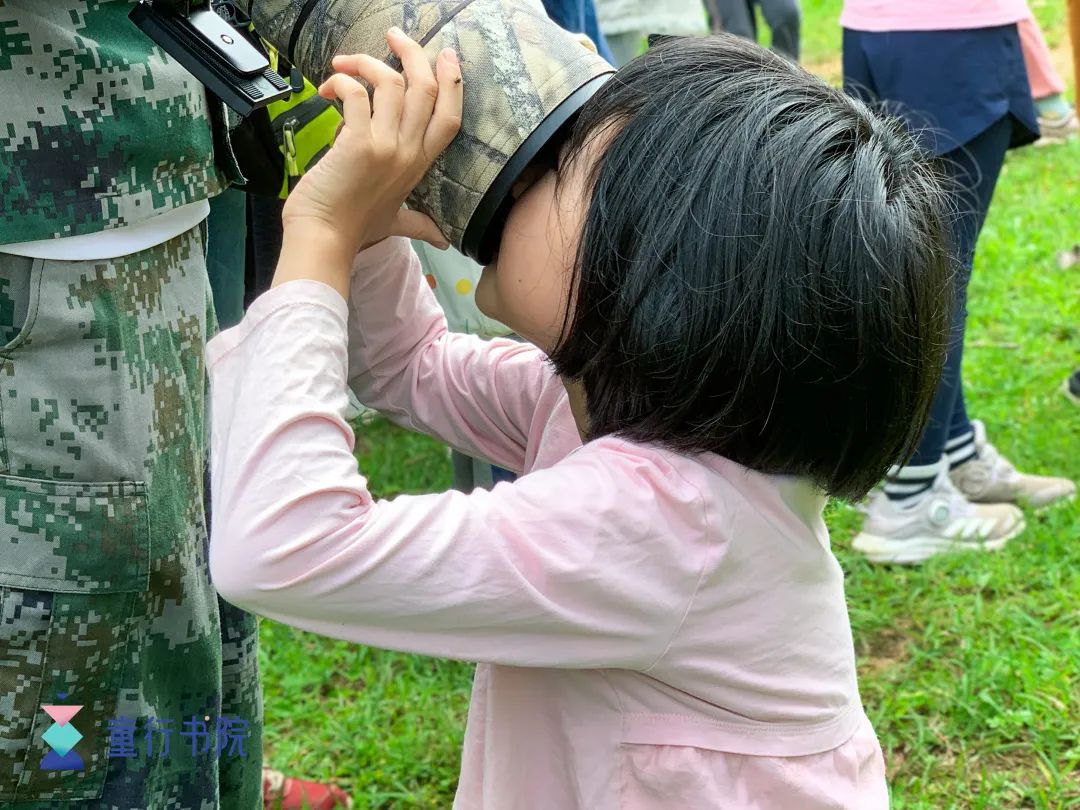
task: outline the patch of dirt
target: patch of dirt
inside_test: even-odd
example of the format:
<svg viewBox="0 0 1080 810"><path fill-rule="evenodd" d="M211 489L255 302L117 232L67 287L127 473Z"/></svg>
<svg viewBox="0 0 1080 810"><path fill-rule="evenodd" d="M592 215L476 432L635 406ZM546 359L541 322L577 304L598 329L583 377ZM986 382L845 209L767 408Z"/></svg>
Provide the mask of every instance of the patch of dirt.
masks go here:
<svg viewBox="0 0 1080 810"><path fill-rule="evenodd" d="M840 86L842 83L842 56L838 53L826 59L804 63L803 66L809 72L819 76L834 86Z"/></svg>
<svg viewBox="0 0 1080 810"><path fill-rule="evenodd" d="M896 625L877 631L871 635L860 639L857 649L857 659L861 677L878 675L908 659L912 628L910 622L902 621Z"/></svg>
<svg viewBox="0 0 1080 810"><path fill-rule="evenodd" d="M988 771L999 772L1020 773L1038 770L1036 754L1025 748L1017 748L1012 750L995 752L988 755L973 757L972 761L977 763Z"/></svg>

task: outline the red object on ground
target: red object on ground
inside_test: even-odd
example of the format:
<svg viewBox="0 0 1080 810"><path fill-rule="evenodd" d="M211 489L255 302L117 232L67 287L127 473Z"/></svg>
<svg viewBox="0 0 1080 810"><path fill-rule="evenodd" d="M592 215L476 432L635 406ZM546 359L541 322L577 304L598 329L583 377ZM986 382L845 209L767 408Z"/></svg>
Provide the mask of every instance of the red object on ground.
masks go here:
<svg viewBox="0 0 1080 810"><path fill-rule="evenodd" d="M268 768L263 768L263 793L265 810L335 810L352 807L352 801L344 791L337 787L288 777L281 772Z"/></svg>

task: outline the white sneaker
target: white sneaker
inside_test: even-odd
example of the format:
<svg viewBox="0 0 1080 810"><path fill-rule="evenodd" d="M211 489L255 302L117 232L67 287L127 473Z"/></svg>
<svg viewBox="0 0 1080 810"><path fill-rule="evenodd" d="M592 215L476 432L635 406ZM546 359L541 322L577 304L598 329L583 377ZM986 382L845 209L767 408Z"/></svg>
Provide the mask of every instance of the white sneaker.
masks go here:
<svg viewBox="0 0 1080 810"><path fill-rule="evenodd" d="M369 424L378 414L378 412L360 403L352 389L347 389L348 403L343 418L349 422L354 422L358 421L363 424Z"/></svg>
<svg viewBox="0 0 1080 810"><path fill-rule="evenodd" d="M875 563L918 564L938 554L962 551L997 551L1025 527L1023 512L1009 504L972 504L952 484L944 464L931 489L920 495L900 501L892 501L883 492L875 494L867 509L867 516L862 532L853 540L853 547Z"/></svg>
<svg viewBox="0 0 1080 810"><path fill-rule="evenodd" d="M981 421L973 420L977 457L961 465L950 473L950 479L969 501L977 503L1018 503L1038 508L1058 501L1072 499L1076 493L1076 486L1071 480L1057 477L1022 474L986 440L985 427Z"/></svg>
<svg viewBox="0 0 1080 810"><path fill-rule="evenodd" d="M1080 406L1080 369L1072 373L1063 383L1062 389L1064 394L1076 405Z"/></svg>
<svg viewBox="0 0 1080 810"><path fill-rule="evenodd" d="M1054 116L1037 116L1040 129L1040 136L1035 145L1040 146L1059 144L1065 143L1080 131L1080 125L1075 110L1071 109L1066 114Z"/></svg>

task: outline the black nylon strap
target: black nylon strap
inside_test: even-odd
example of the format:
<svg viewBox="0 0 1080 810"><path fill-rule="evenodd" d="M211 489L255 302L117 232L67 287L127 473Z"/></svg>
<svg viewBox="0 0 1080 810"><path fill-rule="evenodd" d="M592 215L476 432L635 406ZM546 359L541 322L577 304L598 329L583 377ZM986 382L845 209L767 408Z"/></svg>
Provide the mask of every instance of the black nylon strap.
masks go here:
<svg viewBox="0 0 1080 810"><path fill-rule="evenodd" d="M462 0L458 4L442 16L438 21L418 42L422 47L427 45L439 32L448 23L457 15L471 4L475 0ZM400 72L402 68L401 62L392 52L389 57L385 60L385 64Z"/></svg>
<svg viewBox="0 0 1080 810"><path fill-rule="evenodd" d="M148 4L152 6L156 4L160 7L164 7L172 11L185 16L189 15L191 10L192 0L149 0Z"/></svg>
<svg viewBox="0 0 1080 810"><path fill-rule="evenodd" d="M319 0L306 0L297 17L290 38L288 45L287 54L288 59L291 64L296 64L295 51L299 36L302 30L314 8L318 4Z"/></svg>
<svg viewBox="0 0 1080 810"><path fill-rule="evenodd" d="M294 126L298 128L304 127L328 109L329 102L317 95L313 95L294 107L290 108L287 114L280 115L272 121L273 130L279 138L288 119L294 121Z"/></svg>
<svg viewBox="0 0 1080 810"><path fill-rule="evenodd" d="M472 3L474 0L462 0L459 4L445 14L442 18L418 43L422 46L426 46L446 24Z"/></svg>

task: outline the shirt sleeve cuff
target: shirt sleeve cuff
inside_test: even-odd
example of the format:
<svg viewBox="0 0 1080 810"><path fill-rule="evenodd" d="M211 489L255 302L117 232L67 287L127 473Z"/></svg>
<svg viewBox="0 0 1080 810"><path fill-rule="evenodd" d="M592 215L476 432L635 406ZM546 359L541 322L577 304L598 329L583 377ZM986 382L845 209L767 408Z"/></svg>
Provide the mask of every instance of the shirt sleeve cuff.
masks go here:
<svg viewBox="0 0 1080 810"><path fill-rule="evenodd" d="M213 368L224 356L241 345L257 327L279 311L308 305L312 305L328 309L339 318L343 327L348 327L348 303L333 287L318 281L304 279L287 282L271 289L259 296L248 309L242 321L232 328L222 331L208 342L205 348L205 354L208 370Z"/></svg>

